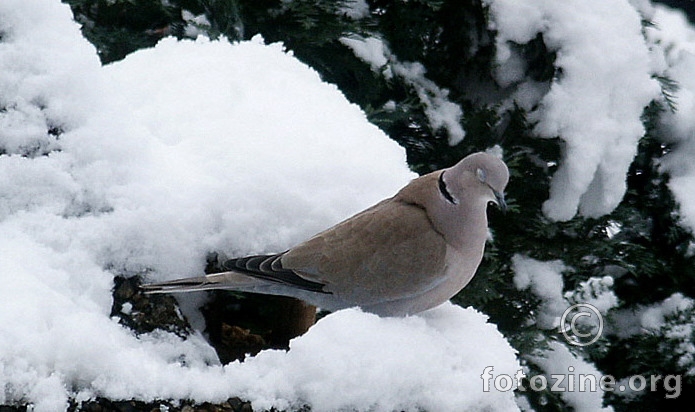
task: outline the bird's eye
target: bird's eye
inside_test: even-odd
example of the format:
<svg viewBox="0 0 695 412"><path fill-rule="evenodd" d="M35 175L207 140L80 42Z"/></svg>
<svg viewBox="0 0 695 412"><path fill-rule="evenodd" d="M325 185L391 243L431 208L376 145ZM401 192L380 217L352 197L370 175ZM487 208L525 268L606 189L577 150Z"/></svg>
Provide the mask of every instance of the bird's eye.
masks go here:
<svg viewBox="0 0 695 412"><path fill-rule="evenodd" d="M485 170L479 168L479 169L476 170L476 175L480 182L485 183L486 181L486 174Z"/></svg>

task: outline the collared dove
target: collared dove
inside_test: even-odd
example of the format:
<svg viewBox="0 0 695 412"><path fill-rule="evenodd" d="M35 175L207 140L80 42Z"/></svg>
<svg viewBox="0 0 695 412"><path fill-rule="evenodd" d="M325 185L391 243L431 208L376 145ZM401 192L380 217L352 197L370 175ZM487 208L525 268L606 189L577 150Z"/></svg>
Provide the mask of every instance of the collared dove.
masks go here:
<svg viewBox="0 0 695 412"><path fill-rule="evenodd" d="M454 296L470 281L481 261L488 233L486 211L488 203L493 202L506 209L503 193L509 178L509 172L504 162L495 156L484 153L475 153L468 156L452 167L427 174L413 180L396 194L299 244L282 253L232 259L223 263L227 272L145 285L141 288L147 293L161 293L224 289L294 297L330 311L356 306L381 316L400 316L417 313L439 305Z"/></svg>

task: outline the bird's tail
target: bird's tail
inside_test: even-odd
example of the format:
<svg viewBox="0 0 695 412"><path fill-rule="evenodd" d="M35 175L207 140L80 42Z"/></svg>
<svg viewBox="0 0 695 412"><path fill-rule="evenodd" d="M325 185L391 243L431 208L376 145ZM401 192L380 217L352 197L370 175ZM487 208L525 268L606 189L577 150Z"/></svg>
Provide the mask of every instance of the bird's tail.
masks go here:
<svg viewBox="0 0 695 412"><path fill-rule="evenodd" d="M188 292L216 289L248 290L258 286L264 281L236 272L224 272L203 276L186 278L157 283L153 283L141 285L140 288L147 294L165 293Z"/></svg>

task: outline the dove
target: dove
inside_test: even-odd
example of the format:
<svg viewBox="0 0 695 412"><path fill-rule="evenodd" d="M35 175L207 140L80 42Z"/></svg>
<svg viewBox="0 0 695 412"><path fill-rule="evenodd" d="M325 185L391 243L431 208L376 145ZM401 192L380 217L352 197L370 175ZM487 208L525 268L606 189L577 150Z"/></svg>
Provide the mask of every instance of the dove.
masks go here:
<svg viewBox="0 0 695 412"><path fill-rule="evenodd" d="M394 195L281 253L237 258L224 262L222 273L142 285L144 293L184 292L219 289L294 297L328 311L334 311L355 306L380 316L407 316L438 306L453 297L469 283L481 262L488 234L487 205L493 203L506 210L504 191L509 179L509 170L502 159L483 152L469 155L453 166L426 174L413 180Z"/></svg>

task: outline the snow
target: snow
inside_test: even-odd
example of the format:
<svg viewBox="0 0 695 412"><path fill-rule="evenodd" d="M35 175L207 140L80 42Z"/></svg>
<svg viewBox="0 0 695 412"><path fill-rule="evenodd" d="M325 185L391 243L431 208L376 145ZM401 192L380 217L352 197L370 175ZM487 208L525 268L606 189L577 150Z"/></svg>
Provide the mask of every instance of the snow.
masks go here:
<svg viewBox="0 0 695 412"><path fill-rule="evenodd" d="M340 38L340 42L352 50L356 57L368 64L373 72L378 73L388 64L390 52L384 41L375 37L369 37L365 38L360 36L353 36L349 37L344 37ZM387 79L391 77L391 75L386 75Z"/></svg>
<svg viewBox="0 0 695 412"><path fill-rule="evenodd" d="M611 289L614 285L614 281L613 277L607 275L602 277L592 277L584 281L579 283L575 290L565 293L565 298L573 304L582 303L586 303L591 305L597 309L600 313L605 315L608 311L618 306L619 302L615 292Z"/></svg>
<svg viewBox="0 0 695 412"><path fill-rule="evenodd" d="M586 391L578 390L580 383L587 377L594 377L598 386L598 380L602 375L595 366L576 356L564 345L556 341L550 341L548 350L543 351L541 355L530 357L534 363L541 367L547 376L548 386L552 386L555 382L553 375L564 377L563 382L558 384L559 390L555 390L575 412L613 412L613 407L603 407L603 391L599 389L591 392L588 380L584 382Z"/></svg>
<svg viewBox="0 0 695 412"><path fill-rule="evenodd" d="M692 338L695 331L695 325L692 323L681 323L666 326L663 334L664 338L670 341L674 341L677 343L672 353L678 357L677 363L678 367L685 371L684 374L691 377L695 375L695 345Z"/></svg>
<svg viewBox="0 0 695 412"><path fill-rule="evenodd" d="M342 6L341 6L339 11L347 16L351 19L355 20L359 20L367 17L370 15L370 11L369 6L365 0L346 0Z"/></svg>
<svg viewBox="0 0 695 412"><path fill-rule="evenodd" d="M210 29L211 25L205 14L197 15L197 16L190 12L186 10L182 10L181 15L183 21L187 23L184 28L184 33L186 37L192 38L196 38L203 33L203 29Z"/></svg>
<svg viewBox="0 0 695 412"><path fill-rule="evenodd" d="M587 303L595 305L603 314L618 304L613 291L608 289L613 285L612 277L592 278L580 284L576 290L563 293L564 283L561 273L570 269L559 260L541 261L518 254L512 257L515 285L519 290L529 289L541 299L536 320L540 328L553 329L559 325L559 319L571 303ZM603 391L577 390L583 378L589 375L598 378L602 375L595 366L585 360L575 356L565 344L553 340L548 342L548 349L538 354L527 356L527 359L539 367L547 378L549 388L555 383L553 376L561 376L565 379L555 390L572 409L579 412L614 411L611 407L603 407ZM571 378L575 386L568 386Z"/></svg>
<svg viewBox="0 0 695 412"><path fill-rule="evenodd" d="M677 312L685 310L693 306L693 300L685 297L680 293L675 293L660 303L647 307L641 315L641 325L646 330L657 331L665 325L667 316L676 314Z"/></svg>
<svg viewBox="0 0 695 412"><path fill-rule="evenodd" d="M94 48L82 37L67 7L56 0L3 0L0 4L0 220L0 388L0 403L32 403L36 412L65 410L69 396L81 401L98 395L116 399L188 399L217 402L237 395L252 401L255 409L311 404L314 411L345 409L359 410L516 410L513 392L482 392L481 371L490 364L501 373L513 374L519 367L514 350L483 314L447 304L415 317L382 319L353 308L327 316L306 334L292 341L290 351L265 351L245 362L222 366L200 333L184 339L163 331L137 336L111 318L113 276L146 273L150 281L201 274L207 252L214 250L234 255L279 251L393 193L415 175L406 167L404 151L366 120L359 108L348 103L336 87L322 82L317 73L295 59L278 44L265 45L260 38L232 45L225 41L163 39L155 48L140 51L113 65L101 67ZM193 293L180 299L189 317L202 296Z"/></svg>
<svg viewBox="0 0 695 412"><path fill-rule="evenodd" d="M444 128L448 134L448 143L453 146L461 142L466 135L461 125L461 119L464 113L459 105L449 100L449 90L441 88L434 82L426 77L426 69L420 62L402 62L393 54L384 40L376 37L365 37L358 35L342 37L339 41L352 50L356 57L368 64L373 72L383 75L386 80L391 79L394 75L402 78L404 82L413 88L424 107L431 128L436 131Z"/></svg>
<svg viewBox="0 0 695 412"><path fill-rule="evenodd" d="M563 289L564 285L562 274L567 268L561 261L557 260L543 262L518 254L512 257L512 265L514 273L513 281L516 288L520 290L529 289L542 300L538 310L537 322L539 327L545 329L552 329L558 326L560 318L569 305L563 296Z"/></svg>
<svg viewBox="0 0 695 412"><path fill-rule="evenodd" d="M647 334L658 333L660 329L667 325L667 318L675 315L679 312L687 310L693 307L693 300L684 296L680 293L675 293L661 302L650 305L642 305L632 308L616 310L611 315L610 321L613 326L611 332L621 338L626 338L638 334Z"/></svg>
<svg viewBox="0 0 695 412"><path fill-rule="evenodd" d="M648 103L660 96L660 88L652 77L650 53L641 31L641 16L628 0L573 0L567 1L539 0L485 0L490 8L493 29L497 31L497 77L500 84L505 86L521 81L522 67L510 44L526 44L540 33L549 49L557 53L555 64L561 71L552 82L550 89L540 100L538 109L531 113L530 120L537 122L535 130L540 137L551 138L559 137L565 142L561 163L551 182L550 195L542 210L549 219L564 221L571 219L578 212L587 217L596 217L609 213L619 204L626 190L625 176L636 153L638 140L645 134L640 117ZM543 89L534 84L521 84L524 90L522 106L529 107L528 97Z"/></svg>
<svg viewBox="0 0 695 412"><path fill-rule="evenodd" d="M664 69L664 74L678 83L679 90L675 93L676 111L665 113L662 117L662 132L674 149L663 159L662 170L670 174L669 187L680 205L680 213L686 226L695 231L695 193L692 188L695 187L695 170L692 160L695 155L695 124L693 120L695 113L695 81L692 76L695 65L695 30L682 12L655 5L652 18L656 26L647 31L650 41L654 46L654 57L656 64Z"/></svg>
<svg viewBox="0 0 695 412"><path fill-rule="evenodd" d="M677 365L684 370L686 375L695 376L695 345L692 340L694 328L692 321L692 310L695 304L694 300L679 293L675 293L662 301L652 305L639 307L630 311L621 311L617 317L617 322L622 325L617 334L624 337L640 334L659 335L672 346L668 349L668 353L677 357Z"/></svg>
<svg viewBox="0 0 695 412"><path fill-rule="evenodd" d="M361 312L357 309L342 311L323 319L302 338L293 341L287 354L281 351L265 351L246 363L227 366L232 370L243 367L252 381L259 376L271 381L264 398L254 403L262 408L279 405L275 399L307 399L316 411L332 411L349 409L386 411L395 410L440 410L449 411L472 410L517 410L512 392L483 392L480 375L487 365L492 365L502 373L514 373L519 367L513 352L493 325L485 323L485 316L471 309L463 309L450 303L420 315L404 319L382 318ZM233 378L245 383L249 378L237 375ZM292 388L285 388L287 382L300 382ZM476 339L469 339L472 330L480 334ZM361 356L355 357L355 348L360 348ZM340 387L340 396L336 396L336 387ZM333 348L327 354L325 348Z"/></svg>
<svg viewBox="0 0 695 412"><path fill-rule="evenodd" d="M612 277L606 276L600 278L594 277L579 283L575 289L563 293L564 283L562 273L571 270L561 260L541 261L519 254L512 256L513 279L515 287L520 290L528 289L541 300L535 320L539 328L546 329L558 328L563 315L572 305L581 304L589 304L601 314L606 315L608 311L618 306L618 300L612 288L614 281ZM592 317L588 319L579 318L579 325L598 327L598 319Z"/></svg>

